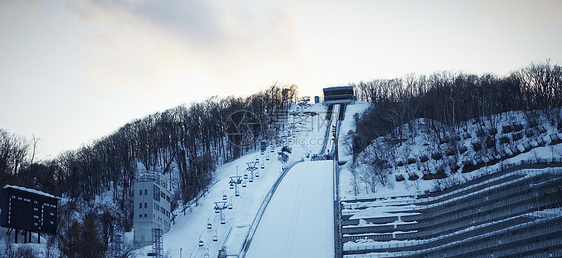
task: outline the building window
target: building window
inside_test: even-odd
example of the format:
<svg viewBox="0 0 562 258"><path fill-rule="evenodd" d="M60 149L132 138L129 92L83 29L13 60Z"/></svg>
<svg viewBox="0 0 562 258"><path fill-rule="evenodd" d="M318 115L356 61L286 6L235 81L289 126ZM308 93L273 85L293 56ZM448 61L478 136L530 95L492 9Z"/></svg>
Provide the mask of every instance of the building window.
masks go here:
<svg viewBox="0 0 562 258"><path fill-rule="evenodd" d="M139 203L139 208L143 209L142 208L142 203Z"/></svg>
<svg viewBox="0 0 562 258"><path fill-rule="evenodd" d="M147 189L144 189L144 194L147 195Z"/></svg>
<svg viewBox="0 0 562 258"><path fill-rule="evenodd" d="M139 190L139 195L142 195L142 189Z"/></svg>
<svg viewBox="0 0 562 258"><path fill-rule="evenodd" d="M147 217L147 214L144 214L144 217Z"/></svg>
<svg viewBox="0 0 562 258"><path fill-rule="evenodd" d="M142 214L139 214L139 217L142 217Z"/></svg>
<svg viewBox="0 0 562 258"><path fill-rule="evenodd" d="M147 208L147 202L144 203L144 208Z"/></svg>
<svg viewBox="0 0 562 258"><path fill-rule="evenodd" d="M153 196L154 200L159 201L160 201L160 192L161 192L159 187L157 185L153 185Z"/></svg>
<svg viewBox="0 0 562 258"><path fill-rule="evenodd" d="M158 211L160 208L158 204L154 203L154 209Z"/></svg>

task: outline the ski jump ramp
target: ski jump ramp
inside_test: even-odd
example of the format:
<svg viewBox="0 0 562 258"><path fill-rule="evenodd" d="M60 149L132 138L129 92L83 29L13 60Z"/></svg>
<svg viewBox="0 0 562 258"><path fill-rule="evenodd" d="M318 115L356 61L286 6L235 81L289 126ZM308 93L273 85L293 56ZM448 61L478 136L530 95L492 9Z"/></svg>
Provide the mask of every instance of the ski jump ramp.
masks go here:
<svg viewBox="0 0 562 258"><path fill-rule="evenodd" d="M333 171L333 160L305 162L296 165L291 169L280 184L276 192L272 198L255 233L252 244L245 256L249 258L270 257L334 257L334 229L333 224L334 220Z"/></svg>

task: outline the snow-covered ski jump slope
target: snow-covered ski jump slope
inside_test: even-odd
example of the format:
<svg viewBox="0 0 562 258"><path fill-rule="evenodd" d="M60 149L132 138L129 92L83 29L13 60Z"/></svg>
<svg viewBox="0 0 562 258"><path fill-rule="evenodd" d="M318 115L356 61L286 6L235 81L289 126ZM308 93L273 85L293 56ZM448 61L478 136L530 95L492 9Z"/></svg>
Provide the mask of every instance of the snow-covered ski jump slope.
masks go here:
<svg viewBox="0 0 562 258"><path fill-rule="evenodd" d="M333 160L322 161L306 162L297 164L290 170L281 183L269 204L258 227L252 243L246 257L250 258L267 257L334 257L333 210Z"/></svg>
<svg viewBox="0 0 562 258"><path fill-rule="evenodd" d="M293 125L285 135L293 140L287 144L293 149L286 164L277 160L277 152L281 151L281 146L269 147L264 154L257 152L246 155L235 161L223 165L217 168L214 183L204 197L200 199L198 205L189 208L184 216L183 212L177 213L176 222L168 233L163 235L164 253L172 257L216 257L219 249L224 247L230 255L239 255L255 217L267 194L282 173L284 165L296 162L304 158L305 162L299 163L289 171L279 185L265 210L247 251L247 257L334 257L333 161L320 161L312 162L306 157L314 154L325 155L332 151L333 136L330 128L336 124L340 106L334 104L331 121L326 121L327 107L319 103L307 108L292 107L290 112L296 112L300 115L291 116L288 122ZM248 185L240 190L240 196L234 197L234 189L229 189L229 176L246 174L247 163L258 161L260 176L255 178L253 182L244 181ZM214 212L214 201L222 201L224 193L227 195L227 201L233 204L233 209L225 210L225 224L220 223L219 214ZM352 118L354 114L363 110L369 105L352 105L346 112L346 118ZM151 245L133 251L134 257L148 257L147 253L151 252ZM351 127L350 122L354 119L345 119L342 123L342 132L347 132ZM207 229L207 223L211 223L213 228ZM305 115L306 111L315 115ZM199 240L203 242L202 246L198 244ZM216 234L217 241L213 241Z"/></svg>

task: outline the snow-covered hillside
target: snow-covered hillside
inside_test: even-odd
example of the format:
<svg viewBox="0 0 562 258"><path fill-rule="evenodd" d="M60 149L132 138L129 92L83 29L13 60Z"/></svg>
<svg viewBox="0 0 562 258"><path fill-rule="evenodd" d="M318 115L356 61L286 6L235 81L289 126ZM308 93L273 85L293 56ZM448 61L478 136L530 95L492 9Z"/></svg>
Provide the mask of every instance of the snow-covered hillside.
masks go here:
<svg viewBox="0 0 562 258"><path fill-rule="evenodd" d="M334 257L333 208L333 179L332 174L333 161L327 161L314 161L301 163L292 168L283 180L270 203L261 221L246 257L252 258L269 257L277 257L281 258L292 257Z"/></svg>
<svg viewBox="0 0 562 258"><path fill-rule="evenodd" d="M260 254L272 252L279 257L300 257L310 243L312 237L316 240L318 245L324 246L322 253L315 250L320 257L333 256L333 228L332 165L331 161L308 162L315 155L320 154L327 134L326 130L331 124L326 118L327 107L320 104L305 107L293 105L289 113L288 130L282 133L284 141L262 153L257 152L246 155L237 160L218 167L215 176L214 183L204 197L199 200L198 204L187 209L186 214L178 213L169 233L163 235L164 254L174 257L179 257L181 252L183 257L203 257L207 254L211 257L216 256L223 245L229 254L238 255L261 205L268 192L282 173L283 167L298 161L305 161L289 171L271 201L265 212L248 251L248 257L265 257ZM246 174L247 163L257 162L259 177L255 176L253 182L244 179L245 188L240 186L240 197L234 197L234 190L229 187L230 176ZM368 107L367 103L357 102L357 105L348 105L341 131L347 132L351 130L354 113L361 112ZM215 201L223 201L223 195L227 196L227 202L232 204L232 209L224 210L226 219L225 224L221 224L219 214L214 211ZM277 157L283 146L290 147L291 153L285 152L288 156L287 162L281 162ZM136 257L146 257L152 250L151 245L134 251ZM307 212L320 212L316 207L330 210L327 217L309 216ZM285 252L273 252L272 246L286 246L294 246ZM286 232L280 232L275 222L287 224ZM308 231L318 235L320 229L324 238L303 234ZM280 215L285 222L276 220ZM208 223L212 223L212 229L207 228ZM285 242L272 245L272 242ZM301 219L313 219L308 221Z"/></svg>
<svg viewBox="0 0 562 258"><path fill-rule="evenodd" d="M343 166L340 174L342 203L344 257L385 257L409 255L418 256L446 256L452 254L464 256L497 254L512 255L561 255L562 251L554 247L559 239L550 232L560 232L560 227L553 228L547 225L557 225L562 219L559 197L548 196L551 191L558 195L562 190L558 185L561 180L562 133L543 117L533 117L532 121L521 112L510 112L486 118L479 122L473 120L450 128L432 121L421 119L413 121L400 128L406 137L398 139L389 135L375 139L357 158L356 162L349 162Z"/></svg>
<svg viewBox="0 0 562 258"><path fill-rule="evenodd" d="M479 122L472 120L453 127L447 127L434 121L423 119L415 120L396 129L403 131L406 136L402 139L396 139L389 135L375 139L358 157L356 164L348 163L341 169L341 199L373 198L380 196L394 196L417 195L430 191L439 190L469 181L482 175L491 173L511 164L518 164L525 160L550 159L562 157L562 134L543 117L538 117L530 123L523 112L507 112ZM373 162L380 164L381 171L371 171ZM378 178L373 178L381 174L386 178L384 183ZM356 172L355 178L352 171Z"/></svg>

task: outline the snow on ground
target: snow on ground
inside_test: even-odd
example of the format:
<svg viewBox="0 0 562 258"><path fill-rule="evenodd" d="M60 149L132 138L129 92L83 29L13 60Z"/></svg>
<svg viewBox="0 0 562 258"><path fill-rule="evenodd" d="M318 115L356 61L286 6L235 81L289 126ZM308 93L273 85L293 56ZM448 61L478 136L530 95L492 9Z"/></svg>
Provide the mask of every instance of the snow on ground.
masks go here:
<svg viewBox="0 0 562 258"><path fill-rule="evenodd" d="M338 137L343 147L340 146L338 156L340 161L348 161L352 159L351 149L350 149L345 146L350 146L350 139L346 139L346 136L350 130L351 131L355 132L355 121L354 116L357 114L361 114L369 108L372 104L372 103L356 101L355 104L346 106L346 110L344 114L344 119L341 123Z"/></svg>
<svg viewBox="0 0 562 258"><path fill-rule="evenodd" d="M290 170L283 180L269 204L259 225L247 255L249 258L272 257L288 258L293 257L334 257L333 198L333 175L332 171L333 161L312 161L298 164Z"/></svg>
<svg viewBox="0 0 562 258"><path fill-rule="evenodd" d="M325 136L327 125L331 122L326 120L327 107L321 104L316 104L312 106L304 108L298 107L299 112L294 112L290 117L289 122L292 127L288 133L289 135L286 140L287 146L292 148L291 158L292 157L297 160L308 155L318 154L321 150L325 140Z"/></svg>
<svg viewBox="0 0 562 258"><path fill-rule="evenodd" d="M543 159L551 160L560 158L562 154L562 144L551 145L549 136L558 132L557 128L543 118L538 118L539 127L543 127L545 131L544 136L536 136L528 137L524 133L528 125L524 112L514 111L492 116L499 135L502 135L502 126L508 125L519 124L525 127L520 133L523 139L510 142L507 146L517 146L521 149L522 143L528 143L532 146L537 144L537 139L541 138L547 143L544 147L536 146L530 151L505 160L494 165L489 165L468 173L454 173L446 179L434 180L421 180L423 169L434 171L439 166L447 162L460 164L465 160L473 160L477 157L482 157L481 153L476 154L471 145L474 142L482 142L477 135L481 125L471 120L461 127L459 134L471 134L471 138L460 140L461 145L467 147L468 151L458 157L458 161L444 156L442 160L437 161L430 157L432 153L443 146L435 146L435 140L429 140L434 137L430 131L419 130L415 136L409 138L404 143L385 150L387 152L394 152L395 160L388 158L394 168L389 175L389 181L387 185L377 185L375 193L372 193L364 183L359 182L359 194L354 195L352 184L351 161L340 168L340 196L342 200L368 199L401 196L410 196L414 197L437 188L442 188L446 180L461 183L501 170L501 166L507 166L513 164L519 164L523 161ZM411 165L395 166L395 162L401 161L405 163L408 158L419 158L422 154L431 158L426 163L421 165L419 161ZM409 172L415 172L420 178L414 181L406 180L396 183L395 174L403 174L406 179ZM388 137L378 137L364 152L371 151L382 145ZM492 127L489 121L483 121L485 131ZM343 142L340 151L349 148L349 142ZM409 131L409 123L402 126L405 132ZM417 123L423 124L429 121L420 118ZM343 136L343 124L340 133L340 141ZM362 170L359 166L356 170Z"/></svg>
<svg viewBox="0 0 562 258"><path fill-rule="evenodd" d="M163 235L164 253L179 258L180 248L185 257L203 257L207 252L211 255L216 255L223 244L227 243L226 237L230 231L244 231L242 235L246 233L265 195L277 178L282 170L282 164L277 159L276 155L269 150L262 155L258 152L248 154L233 162L228 163L218 168L216 174L217 182L212 186L207 194L200 200L198 205L187 210L185 215L181 214L177 216L169 232ZM259 177L255 177L251 183L246 180L247 187L239 186L240 196L235 198L235 189L229 189L230 176L235 176L238 168L238 175L243 176L247 167L246 163L255 161L259 160L258 169ZM223 194L227 194L227 202L232 202L233 209L224 209L226 221L224 225L220 223L220 214L214 212L215 201L223 201ZM147 246L135 252L136 256L143 257L152 251L152 246ZM229 246L233 249L226 249L230 253L237 253L242 246ZM213 241L212 237L216 233L219 241ZM206 229L209 221L212 225L212 229ZM204 246L198 246L199 240L203 240ZM262 160L266 168L261 169ZM264 161L269 154L269 161Z"/></svg>
<svg viewBox="0 0 562 258"><path fill-rule="evenodd" d="M278 161L278 153L284 145L269 147L264 153L256 152L248 154L235 161L223 165L217 168L214 183L204 197L200 199L197 205L187 210L185 214L179 213L169 232L163 235L164 254L173 257L179 257L181 252L183 257L204 257L207 253L211 257L216 257L218 250L225 246L229 255L238 255L250 228L252 222L265 196L281 173L283 166L294 161L308 160L307 155L316 154L321 150L326 130L326 107L320 104L316 104L305 108L293 105L290 111L288 131L283 132L285 139L285 145L293 149L286 164ZM235 189L229 189L230 176L235 175L238 169L238 175L244 175L248 163L258 160L258 166L259 177L255 177L253 182L246 181L247 187L240 187L240 197L234 197ZM227 194L227 202L232 202L234 208L224 210L226 219L225 224L220 223L220 214L214 211L215 201L222 201L223 194ZM331 240L329 250L333 253L333 218L324 221L321 229L326 230L331 230L329 236ZM134 257L146 257L152 250L152 246L147 246L134 251ZM317 176L316 169L311 169L307 173L312 181ZM329 215L333 216L333 203L330 197L326 207L330 209ZM250 248L251 253L254 244L259 243L262 237L255 235L254 242ZM299 229L312 232L319 231L315 228L308 230L299 224ZM283 198L287 193L276 193L273 198ZM290 175L294 174L292 169L283 181L291 180ZM328 181L328 189L331 197L332 181ZM331 180L331 164L327 174ZM212 229L206 229L209 221L212 225ZM323 162L313 164L320 164L320 170L323 170ZM268 206L264 216L268 214L270 207ZM199 240L203 240L203 246L199 246ZM219 240L212 241L215 234ZM292 208L283 209L292 212ZM263 163L264 169L260 168Z"/></svg>
<svg viewBox="0 0 562 258"><path fill-rule="evenodd" d="M509 137L509 142L498 148L507 150L511 147L516 147L521 151L524 143L533 146L532 150L525 152L492 165L488 165L467 173L461 173L460 170L455 171L447 170L449 177L445 179L422 180L422 170L435 171L440 162L449 162L461 165L463 161L471 161L478 158L483 159L492 151L475 153L471 143L482 142L484 138L477 136L480 124L469 121L462 130L462 139L458 143L468 149L461 155L449 158L444 155L442 160L436 161L432 157L422 165L419 158L424 154L429 156L438 149L435 142L427 132L417 131L417 135L409 138L402 144L382 151L393 152L396 160L389 159L393 167L389 172L389 181L386 186L377 185L375 194L369 191L364 183L360 183L359 195L353 193L351 166L351 161L344 165L340 171L340 193L344 215L352 215L351 219L360 219L360 226L368 225L365 218L388 217L411 214L415 214L416 210L412 205L419 200L418 195L441 188L449 182L464 183L482 176L498 172L507 167L524 163L528 164L543 160L560 160L562 153L562 144L551 144L551 137L561 135L560 130L545 121L540 121L539 126L531 129L535 134L527 135L526 130L529 126L522 112L511 112L494 116L498 137ZM344 250L358 250L372 247L413 245L418 243L412 240L404 241L378 241L361 239L344 243ZM523 125L524 129L518 132L520 140L513 140L515 132L510 134L503 132L503 126L509 126L515 124ZM398 183L395 179L394 174L403 174L406 179L409 172L417 173L420 179L414 181L406 180ZM537 217L545 217L560 216L560 209L556 209L541 213L536 213ZM351 257L371 257L407 254L407 253L371 253L367 255L348 256ZM525 169L511 173L528 176L546 171ZM384 144L385 139L381 138L375 140L369 148L374 149L378 148ZM418 158L416 163L411 164L405 163L410 158ZM498 177L479 183L484 184L500 178ZM397 161L403 161L405 165L395 166ZM492 125L486 124L484 130L489 131ZM544 146L539 145L541 139ZM466 134L472 134L467 139ZM392 205L400 202L399 206ZM363 200L358 203L354 200ZM457 197L448 201L459 199ZM445 194L450 195L455 192Z"/></svg>

